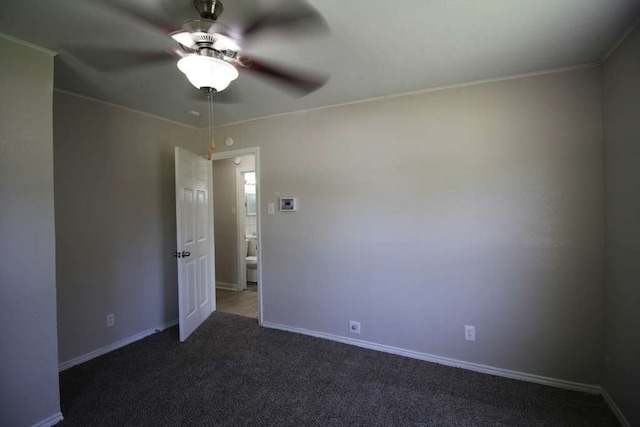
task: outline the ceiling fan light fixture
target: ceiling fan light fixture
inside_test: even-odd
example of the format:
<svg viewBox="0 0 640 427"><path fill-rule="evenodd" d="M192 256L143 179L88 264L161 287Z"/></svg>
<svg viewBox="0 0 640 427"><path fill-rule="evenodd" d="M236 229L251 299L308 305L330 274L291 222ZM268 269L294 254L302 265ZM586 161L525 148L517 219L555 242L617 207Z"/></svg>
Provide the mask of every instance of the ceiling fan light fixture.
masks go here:
<svg viewBox="0 0 640 427"><path fill-rule="evenodd" d="M238 72L236 68L227 62L216 58L194 54L183 57L178 61L177 65L181 72L185 74L192 85L199 89L204 88L213 88L217 92L224 90L234 80L238 77Z"/></svg>

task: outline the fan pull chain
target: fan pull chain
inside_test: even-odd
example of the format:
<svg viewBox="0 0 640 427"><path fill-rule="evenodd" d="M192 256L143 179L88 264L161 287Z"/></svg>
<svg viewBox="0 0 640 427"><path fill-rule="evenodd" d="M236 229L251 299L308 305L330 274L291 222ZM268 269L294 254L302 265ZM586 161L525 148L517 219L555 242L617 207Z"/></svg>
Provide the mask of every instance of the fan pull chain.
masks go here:
<svg viewBox="0 0 640 427"><path fill-rule="evenodd" d="M213 113L213 89L209 89L207 92L208 116L208 138L210 142L210 146L208 150L207 157L208 161L212 159L212 155L215 148L215 141L213 137L213 125L214 127L213 118L214 120Z"/></svg>

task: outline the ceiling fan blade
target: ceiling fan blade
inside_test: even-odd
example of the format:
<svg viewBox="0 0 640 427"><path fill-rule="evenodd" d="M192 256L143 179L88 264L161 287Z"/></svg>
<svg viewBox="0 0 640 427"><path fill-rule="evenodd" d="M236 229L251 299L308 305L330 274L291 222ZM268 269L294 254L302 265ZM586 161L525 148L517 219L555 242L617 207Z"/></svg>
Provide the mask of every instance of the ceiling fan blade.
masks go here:
<svg viewBox="0 0 640 427"><path fill-rule="evenodd" d="M128 71L135 68L174 60L179 56L176 52L168 51L148 51L136 50L116 49L108 47L99 47L64 45L62 51L67 51L80 61L96 69L108 72L117 72Z"/></svg>
<svg viewBox="0 0 640 427"><path fill-rule="evenodd" d="M286 1L281 0L280 3L270 10L260 14L244 27L242 31L242 39L246 41L265 31L272 29L281 32L303 32L307 33L315 31L328 32L329 28L323 16L310 4L304 0Z"/></svg>
<svg viewBox="0 0 640 427"><path fill-rule="evenodd" d="M238 59L237 64L242 69L257 73L257 75L265 77L270 79L281 86L286 90L290 90L300 97L312 93L325 85L328 80L328 75L283 65L264 61L243 56Z"/></svg>
<svg viewBox="0 0 640 427"><path fill-rule="evenodd" d="M126 1L107 1L108 6L124 14L134 18L163 33L164 34L168 34L177 30L178 29L175 24L171 23L166 20L159 17L155 14L145 12L138 8L131 6L136 2Z"/></svg>

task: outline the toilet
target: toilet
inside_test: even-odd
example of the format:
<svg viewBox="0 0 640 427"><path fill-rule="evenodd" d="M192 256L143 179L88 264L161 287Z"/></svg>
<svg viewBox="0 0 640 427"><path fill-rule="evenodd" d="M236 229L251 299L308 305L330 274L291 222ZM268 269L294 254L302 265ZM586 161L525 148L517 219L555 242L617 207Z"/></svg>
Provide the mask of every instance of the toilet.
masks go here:
<svg viewBox="0 0 640 427"><path fill-rule="evenodd" d="M246 240L247 247L246 258L246 278L247 282L258 282L257 261L257 241L256 237L248 236Z"/></svg>

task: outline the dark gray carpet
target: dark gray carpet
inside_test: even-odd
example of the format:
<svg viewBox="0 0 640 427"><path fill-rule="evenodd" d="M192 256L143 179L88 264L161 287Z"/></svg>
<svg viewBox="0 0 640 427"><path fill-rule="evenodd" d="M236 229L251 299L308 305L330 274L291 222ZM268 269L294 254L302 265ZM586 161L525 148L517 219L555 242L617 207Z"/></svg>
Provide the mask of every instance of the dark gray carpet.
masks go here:
<svg viewBox="0 0 640 427"><path fill-rule="evenodd" d="M215 313L184 344L177 341L177 327L157 334L61 373L62 426L200 426L223 425L332 426L488 426L618 426L617 421L600 396L570 391L477 373L355 347L315 338L258 327L256 320L223 313Z"/></svg>

